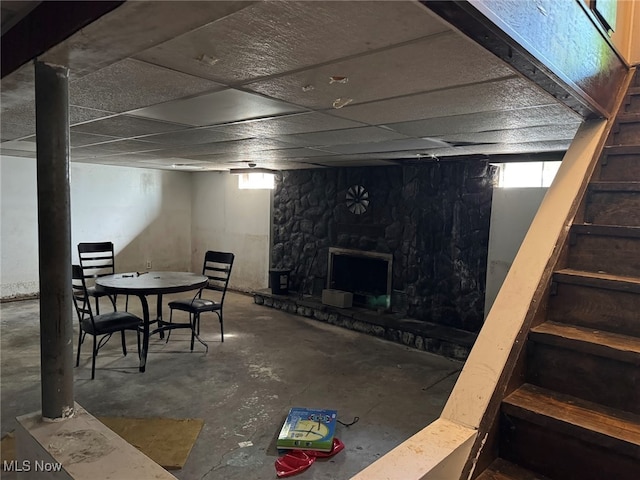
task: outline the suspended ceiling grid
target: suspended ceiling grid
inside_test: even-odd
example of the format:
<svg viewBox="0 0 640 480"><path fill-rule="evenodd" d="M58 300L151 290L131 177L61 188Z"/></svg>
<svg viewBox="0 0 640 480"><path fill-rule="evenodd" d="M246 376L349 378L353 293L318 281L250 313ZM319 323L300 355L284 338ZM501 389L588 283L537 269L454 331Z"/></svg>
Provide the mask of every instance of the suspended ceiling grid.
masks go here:
<svg viewBox="0 0 640 480"><path fill-rule="evenodd" d="M582 119L490 53L456 31L420 3L408 1L280 1L232 2L126 2L44 54L40 60L70 67L71 161L136 167L187 170L226 170L254 163L263 168L288 169L395 164L408 161L437 161L464 155L522 155L561 152L567 149ZM34 65L30 63L2 79L1 154L35 159Z"/></svg>

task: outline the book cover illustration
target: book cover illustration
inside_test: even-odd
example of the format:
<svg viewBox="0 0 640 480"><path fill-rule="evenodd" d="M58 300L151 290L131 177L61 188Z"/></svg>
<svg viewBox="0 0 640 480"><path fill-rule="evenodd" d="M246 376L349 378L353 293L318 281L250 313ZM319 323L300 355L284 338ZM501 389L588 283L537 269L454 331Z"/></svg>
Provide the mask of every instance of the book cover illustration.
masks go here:
<svg viewBox="0 0 640 480"><path fill-rule="evenodd" d="M332 450L337 418L337 411L335 410L292 407L289 412L277 439L276 446L279 449L288 449L315 450L327 452Z"/></svg>

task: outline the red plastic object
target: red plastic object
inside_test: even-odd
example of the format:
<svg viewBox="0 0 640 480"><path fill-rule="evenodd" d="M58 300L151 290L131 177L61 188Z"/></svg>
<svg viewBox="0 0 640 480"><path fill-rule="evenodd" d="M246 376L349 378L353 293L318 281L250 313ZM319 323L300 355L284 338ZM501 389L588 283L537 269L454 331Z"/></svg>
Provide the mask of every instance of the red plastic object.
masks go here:
<svg viewBox="0 0 640 480"><path fill-rule="evenodd" d="M343 450L345 446L343 442L337 438L334 438L333 441L332 451L326 452L315 450L306 450L305 453L309 456L319 458L326 458L331 457Z"/></svg>
<svg viewBox="0 0 640 480"><path fill-rule="evenodd" d="M277 459L275 462L276 473L279 478L292 476L301 472L307 469L315 462L315 458L300 450L294 450Z"/></svg>

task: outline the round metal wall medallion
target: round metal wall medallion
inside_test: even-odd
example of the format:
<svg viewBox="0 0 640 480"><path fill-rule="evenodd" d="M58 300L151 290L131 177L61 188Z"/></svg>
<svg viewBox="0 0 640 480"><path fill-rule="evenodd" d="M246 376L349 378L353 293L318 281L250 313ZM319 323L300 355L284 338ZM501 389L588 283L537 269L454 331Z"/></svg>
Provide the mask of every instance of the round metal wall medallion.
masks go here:
<svg viewBox="0 0 640 480"><path fill-rule="evenodd" d="M353 185L347 190L346 197L346 204L349 211L357 215L365 213L369 205L369 194L363 186L359 185Z"/></svg>

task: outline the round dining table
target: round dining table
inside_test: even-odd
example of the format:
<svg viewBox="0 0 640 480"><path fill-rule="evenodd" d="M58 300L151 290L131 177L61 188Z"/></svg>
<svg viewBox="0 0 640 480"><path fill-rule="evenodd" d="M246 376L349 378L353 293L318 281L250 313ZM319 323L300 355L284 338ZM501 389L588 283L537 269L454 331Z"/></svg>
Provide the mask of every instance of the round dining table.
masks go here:
<svg viewBox="0 0 640 480"><path fill-rule="evenodd" d="M112 294L135 295L140 299L143 313L143 340L140 354L140 371L145 372L146 362L150 335L158 332L162 335L164 329L162 315L162 295L201 289L207 284L209 278L203 275L189 272L159 271L150 271L148 272L131 272L103 276L96 279L96 290ZM147 299L148 295L157 295L157 318L151 321ZM151 332L150 325L157 322L158 327Z"/></svg>

